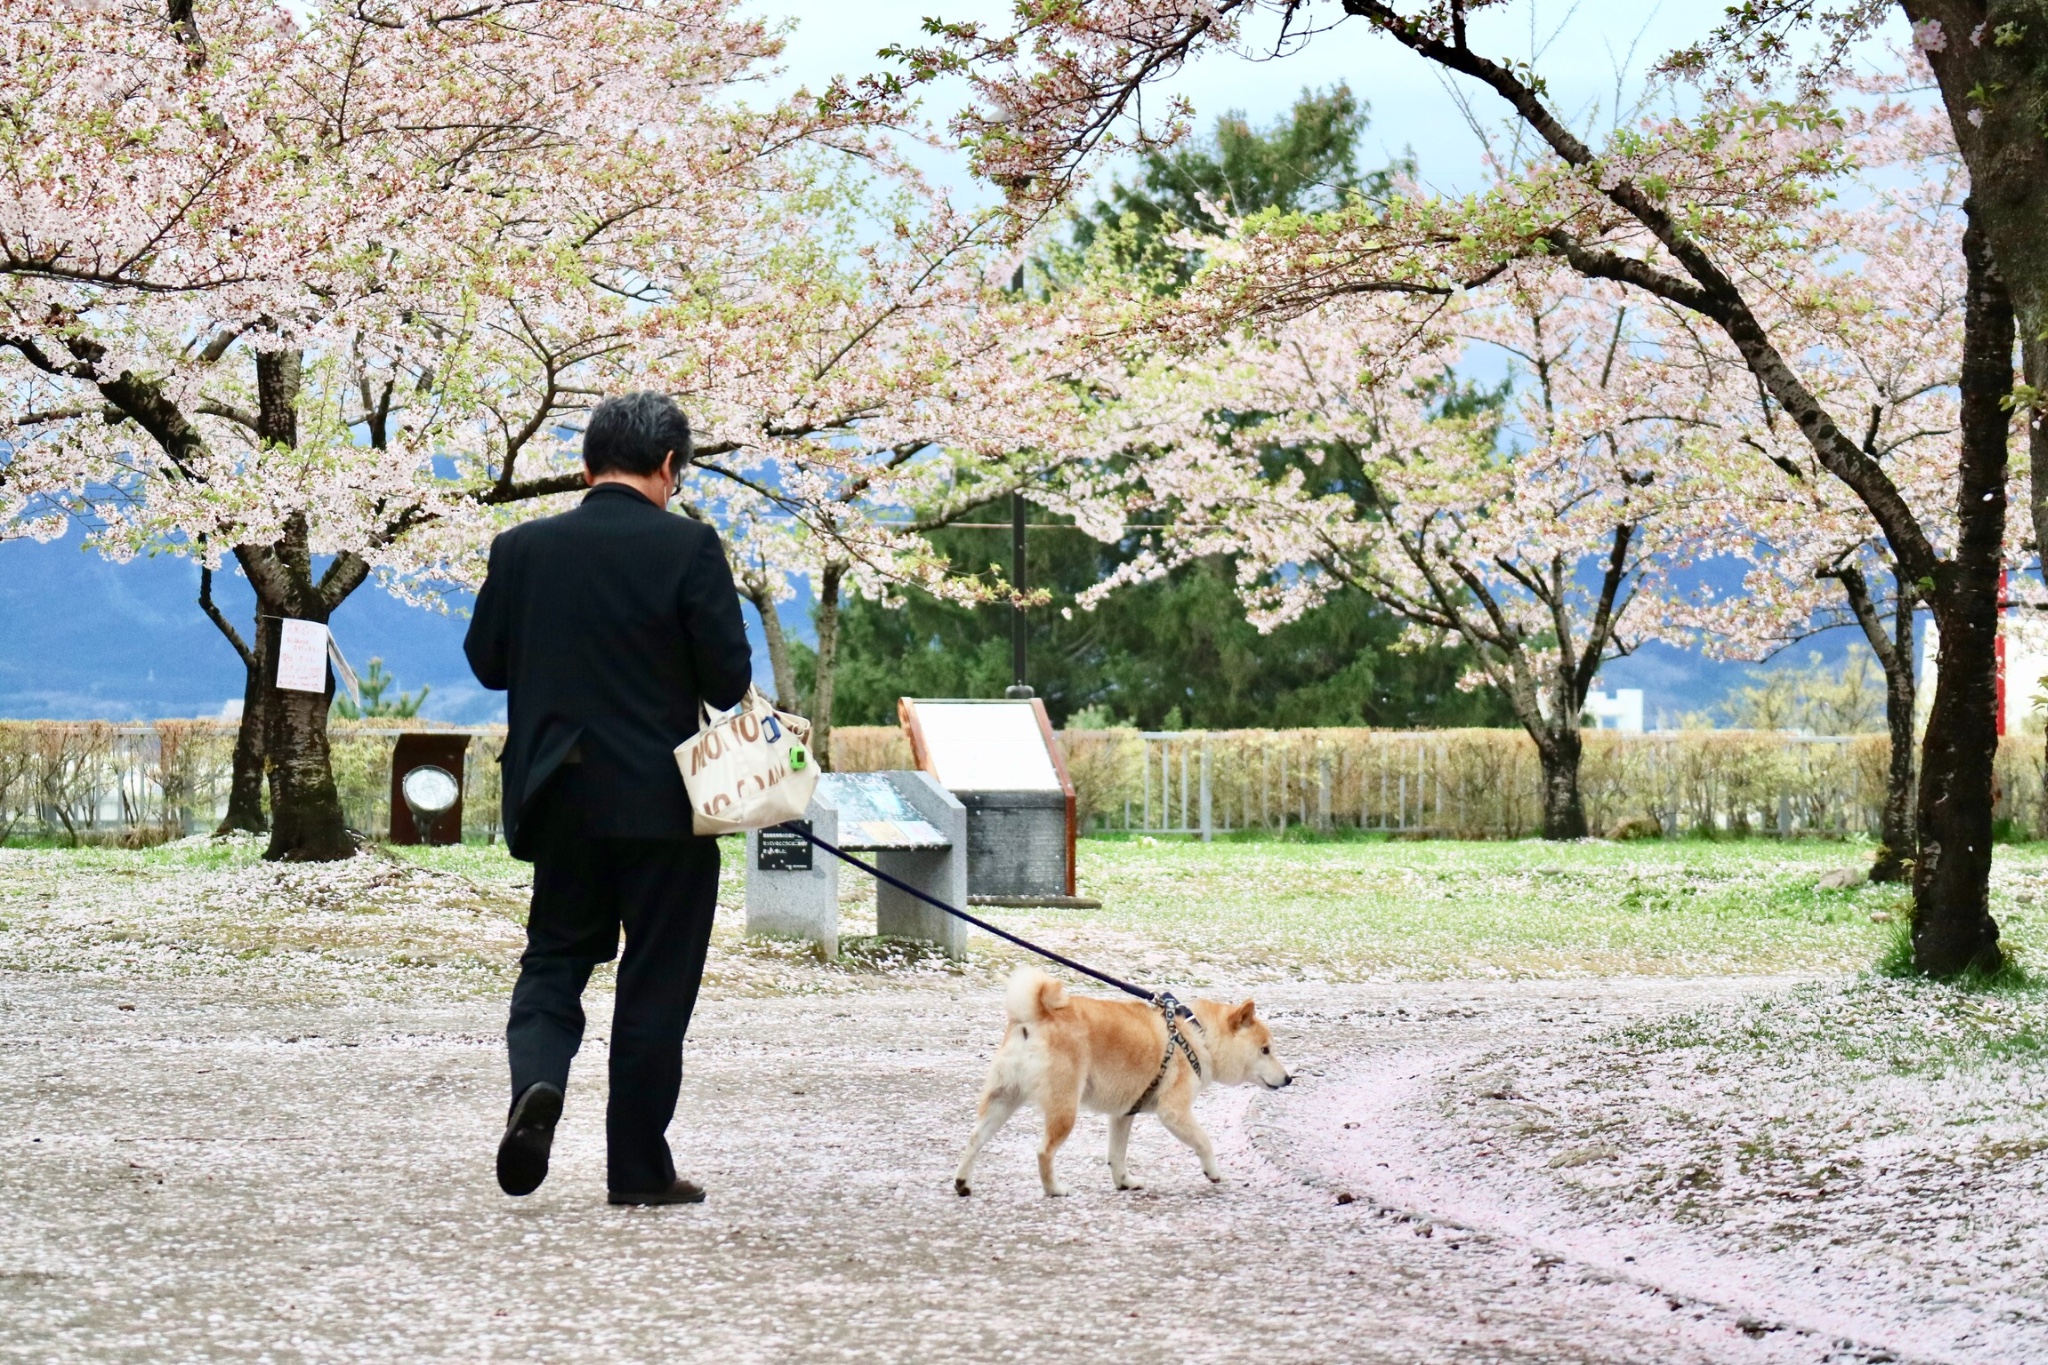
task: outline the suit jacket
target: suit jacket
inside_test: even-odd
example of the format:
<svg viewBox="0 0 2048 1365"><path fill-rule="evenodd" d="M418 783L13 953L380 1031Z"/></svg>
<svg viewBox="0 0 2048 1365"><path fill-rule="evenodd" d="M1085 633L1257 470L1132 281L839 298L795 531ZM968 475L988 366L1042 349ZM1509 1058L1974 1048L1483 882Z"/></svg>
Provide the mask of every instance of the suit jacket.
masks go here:
<svg viewBox="0 0 2048 1365"><path fill-rule="evenodd" d="M700 701L718 709L738 703L751 681L751 653L727 560L717 533L701 523L670 514L623 484L600 484L573 510L518 526L495 537L464 649L477 679L487 688L508 691L509 735L501 756L504 827L513 856L532 859L524 817L552 782L575 808L584 834L595 837L682 838L692 834L690 806L672 750L698 730Z"/></svg>

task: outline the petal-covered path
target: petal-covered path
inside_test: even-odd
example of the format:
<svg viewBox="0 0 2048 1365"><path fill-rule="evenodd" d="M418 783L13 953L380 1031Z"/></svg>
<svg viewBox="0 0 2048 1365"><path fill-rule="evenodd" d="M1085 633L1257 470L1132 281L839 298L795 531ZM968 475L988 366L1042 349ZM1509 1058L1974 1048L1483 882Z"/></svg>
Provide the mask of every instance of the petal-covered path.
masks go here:
<svg viewBox="0 0 2048 1365"><path fill-rule="evenodd" d="M0 1354L25 1361L982 1360L1523 1362L1860 1361L1908 1357L1683 1294L1513 1237L1435 1222L1402 1189L1401 1172L1360 1159L1345 1123L1388 1121L1370 1097L1479 1046L1560 1037L1758 987L1759 983L1681 981L1261 987L1260 1002L1300 1083L1280 1093L1212 1092L1199 1105L1231 1180L1215 1188L1153 1121L1140 1121L1131 1159L1144 1191L1116 1194L1102 1164L1103 1120L1087 1117L1062 1156L1071 1199L1042 1199L1030 1158L1035 1126L1022 1116L986 1152L972 1199L956 1198L948 1180L1002 1016L997 992L917 984L822 998L707 998L693 1033L675 1139L680 1167L712 1191L702 1208L618 1211L602 1203L602 998L596 1006L548 1184L521 1202L496 1191L489 1160L504 1106L498 1006L487 1002L309 1005L241 997L222 981L119 986L18 971L0 975L0 1290Z"/></svg>

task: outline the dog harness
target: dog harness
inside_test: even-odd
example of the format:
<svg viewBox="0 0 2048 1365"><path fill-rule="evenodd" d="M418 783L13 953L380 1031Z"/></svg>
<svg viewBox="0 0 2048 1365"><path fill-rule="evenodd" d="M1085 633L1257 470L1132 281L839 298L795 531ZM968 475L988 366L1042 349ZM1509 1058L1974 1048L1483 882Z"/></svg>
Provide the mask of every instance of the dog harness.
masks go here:
<svg viewBox="0 0 2048 1365"><path fill-rule="evenodd" d="M1169 993L1161 992L1153 997L1152 1003L1160 1010L1167 1032L1167 1043L1158 1071L1144 1092L1127 1112L1126 1117L1136 1116L1152 1101L1169 1072L1176 1048L1183 1054L1196 1077L1202 1074L1201 1065L1191 1045L1178 1028L1178 1019L1184 1016L1199 1030L1201 1026L1199 1019Z"/></svg>

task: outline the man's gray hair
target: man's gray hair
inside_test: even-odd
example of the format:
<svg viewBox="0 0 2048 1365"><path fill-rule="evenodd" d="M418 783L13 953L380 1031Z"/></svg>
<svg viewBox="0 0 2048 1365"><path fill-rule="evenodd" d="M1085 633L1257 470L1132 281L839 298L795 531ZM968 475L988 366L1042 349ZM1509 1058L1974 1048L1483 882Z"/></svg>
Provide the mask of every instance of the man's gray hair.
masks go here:
<svg viewBox="0 0 2048 1365"><path fill-rule="evenodd" d="M583 461L591 474L620 473L643 475L658 471L665 457L674 451L678 476L693 458L693 441L689 421L678 404L668 395L652 391L636 391L603 399L591 412L583 443Z"/></svg>

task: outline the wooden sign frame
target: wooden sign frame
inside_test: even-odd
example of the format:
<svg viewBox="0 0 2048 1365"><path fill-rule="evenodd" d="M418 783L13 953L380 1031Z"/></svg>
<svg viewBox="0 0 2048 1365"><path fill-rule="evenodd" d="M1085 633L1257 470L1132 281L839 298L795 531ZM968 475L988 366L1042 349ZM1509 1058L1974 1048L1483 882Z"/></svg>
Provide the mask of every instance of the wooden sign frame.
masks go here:
<svg viewBox="0 0 2048 1365"><path fill-rule="evenodd" d="M1065 763L1063 752L1042 699L1033 697L1029 701L1064 798L1066 834L1065 896L1076 896L1077 808L1076 790ZM917 714L916 704L924 701L952 705L1018 705L1017 700L926 698L898 698L899 721L910 743L914 765L937 778L938 770Z"/></svg>

